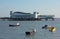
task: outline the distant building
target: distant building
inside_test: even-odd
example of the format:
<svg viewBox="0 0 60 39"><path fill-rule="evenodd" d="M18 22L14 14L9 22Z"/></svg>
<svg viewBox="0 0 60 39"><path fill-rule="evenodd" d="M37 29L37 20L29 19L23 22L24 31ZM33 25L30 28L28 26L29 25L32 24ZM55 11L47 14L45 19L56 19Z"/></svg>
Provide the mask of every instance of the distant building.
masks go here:
<svg viewBox="0 0 60 39"><path fill-rule="evenodd" d="M1 17L0 20L2 19L5 20L40 20L45 19L47 21L49 19L55 20L54 19L54 15L40 15L39 12L34 12L33 14L29 13L21 12L18 11L14 12L10 11L10 17Z"/></svg>
<svg viewBox="0 0 60 39"><path fill-rule="evenodd" d="M18 11L14 12L10 11L10 18L46 18L51 19L49 18L54 18L54 15L40 15L39 12L34 12L32 15L31 13L19 12Z"/></svg>
<svg viewBox="0 0 60 39"><path fill-rule="evenodd" d="M54 15L38 15L38 18L50 18L48 19L53 18L54 18Z"/></svg>
<svg viewBox="0 0 60 39"><path fill-rule="evenodd" d="M40 13L37 12L32 13L34 14L22 12L14 12L10 11L10 18L38 18L38 14Z"/></svg>

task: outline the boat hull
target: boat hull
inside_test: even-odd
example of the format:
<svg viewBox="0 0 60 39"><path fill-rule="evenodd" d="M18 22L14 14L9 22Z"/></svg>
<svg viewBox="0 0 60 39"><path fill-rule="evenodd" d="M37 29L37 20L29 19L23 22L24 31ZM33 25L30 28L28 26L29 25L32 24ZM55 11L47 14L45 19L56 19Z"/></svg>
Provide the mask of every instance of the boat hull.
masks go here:
<svg viewBox="0 0 60 39"><path fill-rule="evenodd" d="M9 27L14 27L19 26L21 25L9 25Z"/></svg>

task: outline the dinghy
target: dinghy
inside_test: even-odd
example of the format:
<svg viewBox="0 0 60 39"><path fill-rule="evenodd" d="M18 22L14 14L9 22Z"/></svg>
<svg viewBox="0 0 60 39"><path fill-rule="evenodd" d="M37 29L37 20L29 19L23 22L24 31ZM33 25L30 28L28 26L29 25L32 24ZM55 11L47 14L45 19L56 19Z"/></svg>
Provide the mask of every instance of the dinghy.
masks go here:
<svg viewBox="0 0 60 39"><path fill-rule="evenodd" d="M36 33L36 29L31 30L33 31L26 31L25 34L28 35L34 35Z"/></svg>
<svg viewBox="0 0 60 39"><path fill-rule="evenodd" d="M16 24L9 24L10 27L20 26L20 24L18 23Z"/></svg>

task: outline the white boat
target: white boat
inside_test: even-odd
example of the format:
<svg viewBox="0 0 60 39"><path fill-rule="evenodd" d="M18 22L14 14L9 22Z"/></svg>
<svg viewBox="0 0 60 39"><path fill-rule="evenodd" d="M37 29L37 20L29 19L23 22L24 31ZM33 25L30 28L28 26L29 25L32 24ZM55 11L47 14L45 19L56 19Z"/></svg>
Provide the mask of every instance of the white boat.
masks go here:
<svg viewBox="0 0 60 39"><path fill-rule="evenodd" d="M15 24L9 24L10 27L20 26L20 24L18 22L17 24L13 25Z"/></svg>

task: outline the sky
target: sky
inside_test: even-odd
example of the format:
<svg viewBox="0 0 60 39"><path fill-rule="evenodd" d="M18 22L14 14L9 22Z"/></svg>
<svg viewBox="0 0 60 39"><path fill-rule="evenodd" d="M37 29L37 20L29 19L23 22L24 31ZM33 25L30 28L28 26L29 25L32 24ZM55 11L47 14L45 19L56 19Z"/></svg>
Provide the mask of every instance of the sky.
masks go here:
<svg viewBox="0 0 60 39"><path fill-rule="evenodd" d="M0 17L9 17L10 15L10 11L14 11L13 12L17 11L30 13L36 12L35 11L40 13L42 15L55 15L56 18L60 18L60 0L0 0Z"/></svg>

